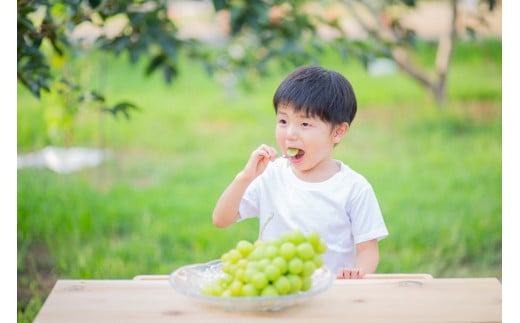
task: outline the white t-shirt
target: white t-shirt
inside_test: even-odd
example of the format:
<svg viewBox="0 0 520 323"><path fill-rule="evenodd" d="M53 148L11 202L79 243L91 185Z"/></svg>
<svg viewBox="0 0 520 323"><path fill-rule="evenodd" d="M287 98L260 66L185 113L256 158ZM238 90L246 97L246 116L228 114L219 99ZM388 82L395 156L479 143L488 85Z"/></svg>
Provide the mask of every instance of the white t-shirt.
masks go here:
<svg viewBox="0 0 520 323"><path fill-rule="evenodd" d="M269 164L265 171L249 185L242 199L239 209L241 220L248 218L259 217L260 229L264 228L260 240L268 240L279 237L283 232L298 229L305 233L312 231L318 231L329 249L323 256L324 264L334 272L341 267L354 267L356 254L355 244L374 239L383 239L388 233L377 199L370 183L361 175L350 168L340 161L336 161L341 167L339 172L323 182L305 182L296 177L287 160L279 158Z"/></svg>

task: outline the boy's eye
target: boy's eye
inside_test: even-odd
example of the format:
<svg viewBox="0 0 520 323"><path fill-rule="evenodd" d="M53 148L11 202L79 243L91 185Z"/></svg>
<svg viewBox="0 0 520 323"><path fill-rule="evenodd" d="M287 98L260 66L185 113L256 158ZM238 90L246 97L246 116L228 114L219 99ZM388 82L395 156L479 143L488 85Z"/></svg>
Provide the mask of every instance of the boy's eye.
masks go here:
<svg viewBox="0 0 520 323"><path fill-rule="evenodd" d="M310 126L310 123L306 122L304 122L303 121L302 126L306 127Z"/></svg>
<svg viewBox="0 0 520 323"><path fill-rule="evenodd" d="M278 123L282 124L286 124L286 120L282 119L281 119L277 121L279 122Z"/></svg>

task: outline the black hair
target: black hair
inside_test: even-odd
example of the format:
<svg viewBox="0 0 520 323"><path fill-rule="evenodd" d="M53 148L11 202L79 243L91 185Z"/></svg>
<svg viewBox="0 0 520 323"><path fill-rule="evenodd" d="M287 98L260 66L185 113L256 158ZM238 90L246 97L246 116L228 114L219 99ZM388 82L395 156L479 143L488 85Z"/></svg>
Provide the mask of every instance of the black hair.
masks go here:
<svg viewBox="0 0 520 323"><path fill-rule="evenodd" d="M316 117L335 126L346 122L350 125L354 118L357 111L357 103L354 91L349 81L342 75L335 71L316 66L305 66L296 69L287 76L278 87L273 98L274 109L277 113L279 106L289 105L298 112L302 111L311 117Z"/></svg>

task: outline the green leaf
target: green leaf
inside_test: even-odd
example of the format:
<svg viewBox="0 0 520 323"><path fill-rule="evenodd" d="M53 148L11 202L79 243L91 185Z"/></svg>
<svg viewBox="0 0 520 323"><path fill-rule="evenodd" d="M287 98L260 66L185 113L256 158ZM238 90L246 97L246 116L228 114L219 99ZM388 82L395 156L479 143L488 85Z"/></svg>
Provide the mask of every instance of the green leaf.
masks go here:
<svg viewBox="0 0 520 323"><path fill-rule="evenodd" d="M111 108L106 107L102 109L103 111L110 112L113 116L117 117L119 114L123 114L127 120L130 119L130 114L129 110L133 109L134 110L139 110L137 106L132 103L128 102L120 102L113 107Z"/></svg>
<svg viewBox="0 0 520 323"><path fill-rule="evenodd" d="M155 56L152 60L148 66L146 70L146 75L148 76L154 72L159 66L165 62L166 58L167 57L163 54L158 54L160 55Z"/></svg>
<svg viewBox="0 0 520 323"><path fill-rule="evenodd" d="M227 8L226 1L224 0L213 0L213 6L214 4L215 11L218 11Z"/></svg>
<svg viewBox="0 0 520 323"><path fill-rule="evenodd" d="M165 65L163 68L164 78L165 76L165 81L169 84L171 83L173 79L177 76L178 72L176 67L171 65Z"/></svg>
<svg viewBox="0 0 520 323"><path fill-rule="evenodd" d="M98 7L101 2L101 0L88 0L89 4L91 7L92 8L94 9Z"/></svg>

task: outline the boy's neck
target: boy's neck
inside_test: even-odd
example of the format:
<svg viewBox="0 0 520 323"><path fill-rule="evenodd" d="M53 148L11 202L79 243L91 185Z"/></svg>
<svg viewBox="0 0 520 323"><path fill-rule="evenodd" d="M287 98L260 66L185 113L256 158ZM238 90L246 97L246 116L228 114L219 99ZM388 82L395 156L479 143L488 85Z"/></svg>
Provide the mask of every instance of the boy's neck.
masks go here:
<svg viewBox="0 0 520 323"><path fill-rule="evenodd" d="M333 176L340 171L341 167L337 161L333 159L329 159L324 161L310 169L305 170L301 170L296 167L291 166L291 168L296 177L303 181L308 182L321 182L325 181Z"/></svg>

